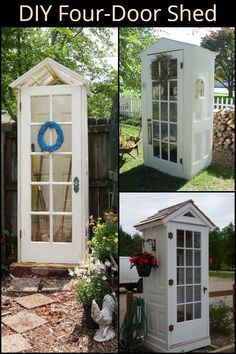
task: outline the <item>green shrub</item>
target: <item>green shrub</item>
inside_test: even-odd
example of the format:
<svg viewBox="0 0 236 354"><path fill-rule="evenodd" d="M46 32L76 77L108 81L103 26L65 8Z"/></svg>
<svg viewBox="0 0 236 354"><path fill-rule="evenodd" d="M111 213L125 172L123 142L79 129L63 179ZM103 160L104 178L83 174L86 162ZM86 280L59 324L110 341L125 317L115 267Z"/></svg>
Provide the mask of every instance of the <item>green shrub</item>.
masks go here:
<svg viewBox="0 0 236 354"><path fill-rule="evenodd" d="M224 300L218 300L220 301L214 303L209 306L210 314L210 329L221 334L229 335L232 333L231 322L228 312L228 308L229 309Z"/></svg>

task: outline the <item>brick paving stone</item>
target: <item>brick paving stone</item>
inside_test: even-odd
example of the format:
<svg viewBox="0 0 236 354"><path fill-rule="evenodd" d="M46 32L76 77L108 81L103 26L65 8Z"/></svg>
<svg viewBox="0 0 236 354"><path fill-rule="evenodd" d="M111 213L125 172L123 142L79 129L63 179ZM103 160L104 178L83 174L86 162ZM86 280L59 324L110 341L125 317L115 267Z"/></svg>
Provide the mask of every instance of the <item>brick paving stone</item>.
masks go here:
<svg viewBox="0 0 236 354"><path fill-rule="evenodd" d="M70 281L53 281L55 282L45 283L43 284L41 292L56 292L67 291L71 291L72 289L72 282Z"/></svg>
<svg viewBox="0 0 236 354"><path fill-rule="evenodd" d="M8 316L3 318L2 321L5 325L9 327L19 333L22 333L33 329L46 323L48 322L44 319L38 316L34 313L29 312L25 310L18 313L12 316Z"/></svg>
<svg viewBox="0 0 236 354"><path fill-rule="evenodd" d="M39 284L41 280L42 279L32 278L14 278L9 288L9 291L16 292L22 292L33 293L38 291Z"/></svg>
<svg viewBox="0 0 236 354"><path fill-rule="evenodd" d="M14 335L3 336L2 338L1 351L2 353L6 353L21 352L25 350L29 350L33 348L31 346L23 336L19 334L12 334Z"/></svg>
<svg viewBox="0 0 236 354"><path fill-rule="evenodd" d="M42 294L37 294L39 293L20 297L13 300L15 301L22 306L28 309L39 307L56 301Z"/></svg>

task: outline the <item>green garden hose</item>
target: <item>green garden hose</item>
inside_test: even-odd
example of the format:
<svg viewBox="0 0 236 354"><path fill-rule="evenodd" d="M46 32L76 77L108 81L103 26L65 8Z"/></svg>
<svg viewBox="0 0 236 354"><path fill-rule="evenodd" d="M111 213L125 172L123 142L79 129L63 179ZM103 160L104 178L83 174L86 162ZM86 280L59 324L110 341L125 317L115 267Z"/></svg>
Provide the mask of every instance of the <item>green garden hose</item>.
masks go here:
<svg viewBox="0 0 236 354"><path fill-rule="evenodd" d="M128 315L126 312L125 318L120 330L120 344L121 348L127 351L131 352L140 347L143 343L143 342L147 335L147 320L145 314L144 299L140 297L133 297L131 304L130 314Z"/></svg>

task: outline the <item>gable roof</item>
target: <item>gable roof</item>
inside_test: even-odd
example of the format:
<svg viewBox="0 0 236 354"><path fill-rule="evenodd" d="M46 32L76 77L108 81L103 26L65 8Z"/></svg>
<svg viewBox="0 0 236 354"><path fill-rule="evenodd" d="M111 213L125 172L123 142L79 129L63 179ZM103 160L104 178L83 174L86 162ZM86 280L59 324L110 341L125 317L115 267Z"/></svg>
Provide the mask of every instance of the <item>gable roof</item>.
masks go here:
<svg viewBox="0 0 236 354"><path fill-rule="evenodd" d="M36 65L14 81L8 86L14 88L18 88L34 86L47 86L58 80L65 84L74 85L85 85L88 91L88 81L76 72L70 69L50 58L46 58L38 64Z"/></svg>
<svg viewBox="0 0 236 354"><path fill-rule="evenodd" d="M161 221L175 212L179 210L185 206L189 204L193 206L201 213L204 218L206 218L211 227L214 227L215 225L201 210L197 207L192 199L190 199L186 201L181 203L176 204L167 208L162 209L153 215L142 221L138 224L133 227L138 227L149 224L155 221Z"/></svg>

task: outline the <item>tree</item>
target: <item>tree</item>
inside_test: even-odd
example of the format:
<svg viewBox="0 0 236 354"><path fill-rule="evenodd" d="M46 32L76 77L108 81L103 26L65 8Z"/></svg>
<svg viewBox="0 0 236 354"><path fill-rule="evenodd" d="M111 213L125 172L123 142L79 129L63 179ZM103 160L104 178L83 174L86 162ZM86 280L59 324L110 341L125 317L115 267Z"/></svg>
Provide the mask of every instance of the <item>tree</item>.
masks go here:
<svg viewBox="0 0 236 354"><path fill-rule="evenodd" d="M219 228L214 228L213 230L209 232L209 257L212 257L213 261L213 264L211 265L211 269L218 270L222 269L221 268L221 265L223 261L222 242L222 236L221 232Z"/></svg>
<svg viewBox="0 0 236 354"><path fill-rule="evenodd" d="M230 267L232 269L236 268L235 267L235 230L234 226L232 222L230 222L229 225L222 229L222 235L224 244L223 247L224 263Z"/></svg>
<svg viewBox="0 0 236 354"><path fill-rule="evenodd" d="M234 28L222 28L221 30L215 31L211 31L209 35L206 35L203 39L202 37L201 46L213 51L218 52L215 63L215 79L221 83L224 87L228 89L229 93L229 97L233 97L234 86L235 82L234 83L235 71L235 32Z"/></svg>
<svg viewBox="0 0 236 354"><path fill-rule="evenodd" d="M137 233L132 236L124 231L120 225L119 234L119 252L120 256L131 256L136 252L141 252L142 250L142 239L140 235L138 234Z"/></svg>
<svg viewBox="0 0 236 354"><path fill-rule="evenodd" d="M120 91L123 92L126 90L130 90L136 93L141 93L141 68L140 53L144 50L149 46L156 41L156 37L152 28L132 27L121 27L119 34L119 54L120 60L119 65L119 69Z"/></svg>
<svg viewBox="0 0 236 354"><path fill-rule="evenodd" d="M117 87L117 80L116 75L111 66L107 64L105 57L111 55L114 50L111 40L111 30L108 28L88 28L76 27L54 28L12 28L2 28L2 59L2 109L6 110L12 118L16 120L16 92L9 87L10 82L14 80L46 57L50 57L73 70L77 71L82 75L88 78L91 85L91 90L96 93L102 89L104 90L103 94L99 93L90 97L89 115L96 117L101 116L109 118L114 92Z"/></svg>

